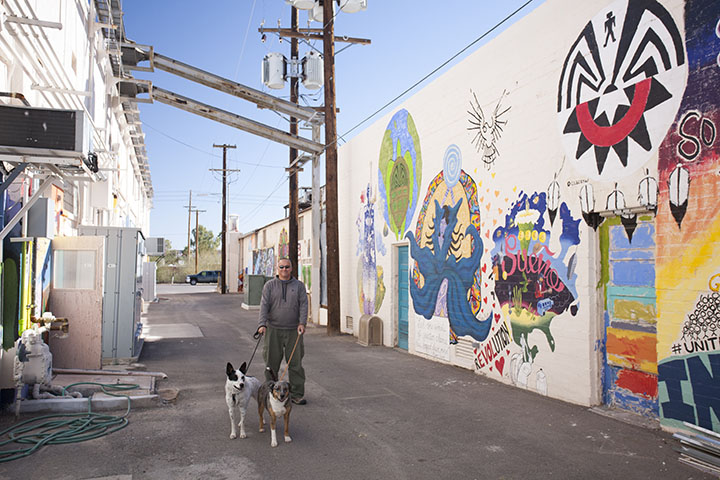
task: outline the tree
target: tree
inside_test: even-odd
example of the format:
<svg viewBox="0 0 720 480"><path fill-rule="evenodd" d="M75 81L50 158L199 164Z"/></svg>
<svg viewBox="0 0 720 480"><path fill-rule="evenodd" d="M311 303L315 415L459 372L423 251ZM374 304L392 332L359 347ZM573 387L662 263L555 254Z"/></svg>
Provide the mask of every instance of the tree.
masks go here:
<svg viewBox="0 0 720 480"><path fill-rule="evenodd" d="M203 225L199 225L197 229L198 233L197 238L198 238L199 252L216 251L219 247L220 243L220 239L214 235L212 231L207 229ZM195 229L193 229L191 239L191 243L194 249L195 243Z"/></svg>

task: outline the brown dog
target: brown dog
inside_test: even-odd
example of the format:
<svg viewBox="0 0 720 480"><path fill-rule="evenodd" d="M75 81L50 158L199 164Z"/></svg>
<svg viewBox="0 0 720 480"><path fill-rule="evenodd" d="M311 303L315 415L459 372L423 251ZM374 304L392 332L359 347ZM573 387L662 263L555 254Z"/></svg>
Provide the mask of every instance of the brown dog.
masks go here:
<svg viewBox="0 0 720 480"><path fill-rule="evenodd" d="M276 448L277 444L276 429L277 418L282 415L284 419L284 438L285 442L291 442L292 440L289 434L289 419L292 406L290 394L290 384L286 381L277 381L277 375L268 366L267 368L273 380L265 382L258 390L259 431L264 433L264 411L266 408L270 416L271 436L271 446Z"/></svg>

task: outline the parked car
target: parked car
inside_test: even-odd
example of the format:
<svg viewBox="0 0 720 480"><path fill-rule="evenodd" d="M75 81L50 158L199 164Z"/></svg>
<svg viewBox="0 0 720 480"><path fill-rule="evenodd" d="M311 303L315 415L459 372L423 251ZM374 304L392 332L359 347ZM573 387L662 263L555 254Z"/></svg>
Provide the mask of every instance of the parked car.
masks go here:
<svg viewBox="0 0 720 480"><path fill-rule="evenodd" d="M195 286L198 283L217 283L219 276L221 273L220 271L212 270L208 270L206 271L202 271L196 274L188 275L186 277L185 282Z"/></svg>

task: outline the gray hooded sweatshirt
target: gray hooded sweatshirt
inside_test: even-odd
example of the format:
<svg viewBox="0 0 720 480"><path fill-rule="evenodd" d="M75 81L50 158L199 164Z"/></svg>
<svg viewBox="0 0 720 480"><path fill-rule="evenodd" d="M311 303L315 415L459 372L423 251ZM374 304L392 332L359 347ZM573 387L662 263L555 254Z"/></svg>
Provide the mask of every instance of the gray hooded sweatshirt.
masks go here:
<svg viewBox="0 0 720 480"><path fill-rule="evenodd" d="M287 282L276 277L265 284L263 289L260 310L260 318L258 327L270 327L282 329L292 329L297 328L298 324L307 325L308 303L306 290L304 284L292 276Z"/></svg>

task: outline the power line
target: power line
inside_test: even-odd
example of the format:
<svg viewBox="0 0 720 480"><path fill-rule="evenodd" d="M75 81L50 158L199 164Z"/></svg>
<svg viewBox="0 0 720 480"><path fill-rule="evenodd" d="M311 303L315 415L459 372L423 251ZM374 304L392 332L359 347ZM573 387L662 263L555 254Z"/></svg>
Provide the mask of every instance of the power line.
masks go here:
<svg viewBox="0 0 720 480"><path fill-rule="evenodd" d="M222 156L206 151L175 138L170 135L155 128L143 121L143 127L147 127L156 132L178 143L191 149L215 158L221 159ZM266 165L260 163L256 163L246 162L239 160L231 160L232 162L252 166L258 167L271 168L284 169L284 166ZM261 159L264 157L264 153L261 157Z"/></svg>
<svg viewBox="0 0 720 480"><path fill-rule="evenodd" d="M356 125L342 135L338 135L338 139L341 138L345 141L344 137L362 125L399 99L422 83L451 62L481 40L505 23L532 2L534 0L528 0L521 6L469 44L439 66L423 77L401 93ZM337 144L337 139L332 142Z"/></svg>

